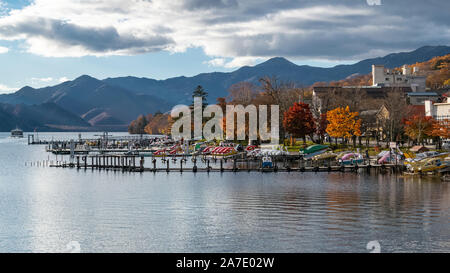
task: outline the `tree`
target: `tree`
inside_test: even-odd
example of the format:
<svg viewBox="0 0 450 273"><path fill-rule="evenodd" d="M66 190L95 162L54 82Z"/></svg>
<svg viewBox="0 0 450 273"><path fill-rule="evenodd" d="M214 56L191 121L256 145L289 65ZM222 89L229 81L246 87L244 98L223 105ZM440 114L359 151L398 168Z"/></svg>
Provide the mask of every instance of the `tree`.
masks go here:
<svg viewBox="0 0 450 273"><path fill-rule="evenodd" d="M207 98L208 94L203 88L200 84L193 92L192 97L193 98L197 97L201 97L203 106L202 104L203 110L207 105Z"/></svg>
<svg viewBox="0 0 450 273"><path fill-rule="evenodd" d="M423 143L423 140L428 138L433 135L432 134L433 129L434 121L432 117L426 116L414 115L405 121L405 132L410 138L414 140L418 143Z"/></svg>
<svg viewBox="0 0 450 273"><path fill-rule="evenodd" d="M385 98L383 104L386 109L387 113L384 117L380 118L380 124L384 131L389 137L389 141L395 141L402 133L403 128L402 124L406 117L410 116L412 113L412 108L407 104L406 99L406 94L400 90L394 90L387 93Z"/></svg>
<svg viewBox="0 0 450 273"><path fill-rule="evenodd" d="M354 142L354 145L356 145L356 137L361 135L360 127L361 129L361 120L357 118L359 116L358 112L351 112L349 106L345 107L339 107L333 110L327 112L327 119L329 123L327 127L326 131L331 137L348 139L353 138Z"/></svg>
<svg viewBox="0 0 450 273"><path fill-rule="evenodd" d="M146 117L144 115L140 115L135 121L132 121L128 128L129 133L132 134L145 134L145 128L148 122Z"/></svg>
<svg viewBox="0 0 450 273"><path fill-rule="evenodd" d="M156 114L150 118L148 118L148 123L145 127L145 132L150 135L155 134L168 134L170 130L171 124L171 116L167 114L165 114L159 113L161 114Z"/></svg>
<svg viewBox="0 0 450 273"><path fill-rule="evenodd" d="M289 108L284 114L283 125L286 131L291 134L291 146L293 142L292 137L299 137L303 138L304 143L306 143L306 135L312 135L315 131L315 121L308 104L303 103L299 103L295 102L294 105Z"/></svg>
<svg viewBox="0 0 450 273"><path fill-rule="evenodd" d="M327 115L326 113L322 113L317 121L317 123L316 128L317 128L316 132L319 137L319 142L322 143L325 135L326 134L326 130L329 123L327 119Z"/></svg>
<svg viewBox="0 0 450 273"><path fill-rule="evenodd" d="M297 101L302 91L301 89L295 87L295 85L291 82L280 81L277 77L264 77L259 80L261 87L261 101L264 101L266 105L272 104L273 105L278 105L280 113L285 113L294 102ZM280 139L284 141L285 133L284 128L280 128L279 132L280 136ZM280 115L279 120L280 125L283 121L283 115Z"/></svg>
<svg viewBox="0 0 450 273"><path fill-rule="evenodd" d="M432 136L434 136L446 139L450 138L450 119L442 119L444 120L439 120L434 122L433 124L432 133L431 131Z"/></svg>
<svg viewBox="0 0 450 273"><path fill-rule="evenodd" d="M231 104L237 105L238 104L246 106L250 104L253 104L255 98L258 94L257 86L256 86L249 82L239 82L241 83L233 84L228 90L228 94L229 92L228 98Z"/></svg>

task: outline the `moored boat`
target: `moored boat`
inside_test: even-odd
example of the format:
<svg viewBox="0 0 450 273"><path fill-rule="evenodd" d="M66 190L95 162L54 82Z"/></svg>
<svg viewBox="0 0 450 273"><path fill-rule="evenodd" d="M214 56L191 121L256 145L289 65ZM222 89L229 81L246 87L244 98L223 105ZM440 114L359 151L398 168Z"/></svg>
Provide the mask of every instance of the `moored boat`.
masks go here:
<svg viewBox="0 0 450 273"><path fill-rule="evenodd" d="M17 128L11 131L11 137L16 138L23 138L23 131L21 129Z"/></svg>

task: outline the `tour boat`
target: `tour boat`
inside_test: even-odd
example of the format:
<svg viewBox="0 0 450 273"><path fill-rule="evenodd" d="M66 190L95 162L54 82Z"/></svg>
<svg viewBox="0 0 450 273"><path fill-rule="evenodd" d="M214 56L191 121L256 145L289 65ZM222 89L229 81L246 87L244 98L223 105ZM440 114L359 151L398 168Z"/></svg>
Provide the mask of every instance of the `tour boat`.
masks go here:
<svg viewBox="0 0 450 273"><path fill-rule="evenodd" d="M17 128L11 131L11 137L18 138L23 138L23 131L21 129Z"/></svg>

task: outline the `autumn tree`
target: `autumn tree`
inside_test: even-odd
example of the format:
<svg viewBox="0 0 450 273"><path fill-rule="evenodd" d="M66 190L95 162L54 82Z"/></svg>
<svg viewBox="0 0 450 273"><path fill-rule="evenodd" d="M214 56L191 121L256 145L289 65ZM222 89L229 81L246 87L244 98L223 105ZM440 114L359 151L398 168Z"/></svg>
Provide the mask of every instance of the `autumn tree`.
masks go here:
<svg viewBox="0 0 450 273"><path fill-rule="evenodd" d="M145 134L145 126L146 126L148 122L146 117L144 115L140 115L136 120L131 122L128 128L129 133L132 134Z"/></svg>
<svg viewBox="0 0 450 273"><path fill-rule="evenodd" d="M303 103L299 102L301 103L296 103L287 110L284 114L283 125L286 131L291 134L291 145L293 145L293 137L298 137L303 138L304 143L306 143L306 136L314 134L315 130L315 121L308 104Z"/></svg>
<svg viewBox="0 0 450 273"><path fill-rule="evenodd" d="M428 116L414 115L405 121L405 132L407 136L414 140L418 143L423 143L423 141L431 136L433 131L434 122L433 118Z"/></svg>
<svg viewBox="0 0 450 273"><path fill-rule="evenodd" d="M450 137L450 119L442 119L444 120L440 120L434 121L432 129L431 135L437 138L438 142L438 147L441 148L441 139L449 139Z"/></svg>
<svg viewBox="0 0 450 273"><path fill-rule="evenodd" d="M442 119L444 120L439 120L434 122L432 131L432 135L446 139L450 138L450 119Z"/></svg>
<svg viewBox="0 0 450 273"><path fill-rule="evenodd" d="M146 133L151 135L160 134L169 134L171 125L171 116L167 114L158 113L153 116L148 117L148 123L145 127L145 131Z"/></svg>
<svg viewBox="0 0 450 273"><path fill-rule="evenodd" d="M339 107L333 110L327 112L327 119L329 123L327 127L326 131L331 137L338 138L348 139L353 138L354 145L356 145L356 137L361 135L360 127L361 129L361 120L357 117L359 116L358 112L351 112L349 106L345 107Z"/></svg>

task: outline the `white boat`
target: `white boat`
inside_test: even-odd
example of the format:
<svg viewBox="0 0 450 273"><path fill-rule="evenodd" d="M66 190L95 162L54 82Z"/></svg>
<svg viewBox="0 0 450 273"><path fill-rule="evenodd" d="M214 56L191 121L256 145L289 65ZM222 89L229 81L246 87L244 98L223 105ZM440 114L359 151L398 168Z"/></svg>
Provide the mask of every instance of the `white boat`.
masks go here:
<svg viewBox="0 0 450 273"><path fill-rule="evenodd" d="M11 131L11 137L18 138L23 138L23 131L21 129L17 128Z"/></svg>

